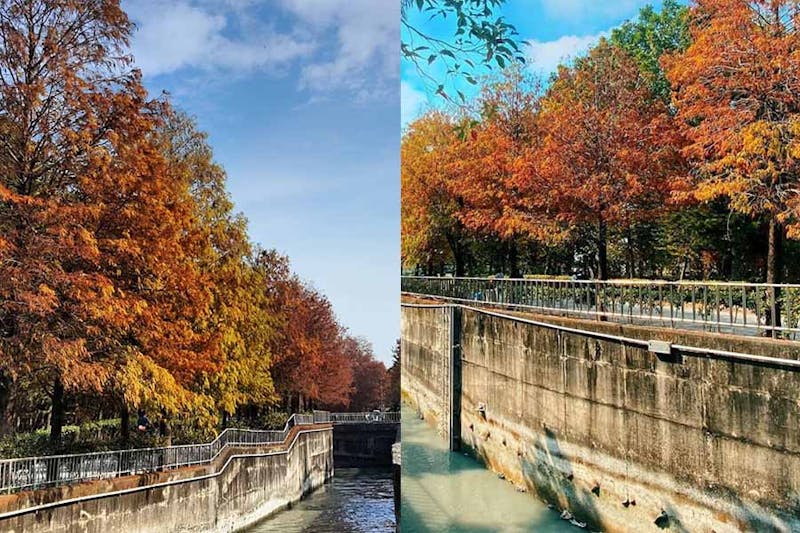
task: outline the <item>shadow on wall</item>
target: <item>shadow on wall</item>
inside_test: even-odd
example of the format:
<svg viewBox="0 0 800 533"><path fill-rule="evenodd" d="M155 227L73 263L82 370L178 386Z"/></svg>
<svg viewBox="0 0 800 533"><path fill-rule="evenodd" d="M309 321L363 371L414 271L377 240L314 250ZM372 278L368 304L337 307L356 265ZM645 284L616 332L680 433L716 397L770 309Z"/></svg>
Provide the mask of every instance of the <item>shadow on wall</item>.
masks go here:
<svg viewBox="0 0 800 533"><path fill-rule="evenodd" d="M579 522L585 522L590 530L604 530L604 525L594 500L600 496L601 487L597 486L596 491L583 489L575 485L572 464L562 452L556 433L545 427L543 436L531 446L530 453L519 456L520 466L528 489L545 501L557 506L559 510L568 509ZM735 526L742 531L791 531L785 522L773 516L765 516L756 506L743 500L734 492L717 486L718 499L729 502L738 509L742 518ZM682 516L680 510L669 503L662 510L662 514L655 517L653 523L654 529L666 530L677 533L690 533L696 530ZM626 500L627 505L636 505ZM478 453L483 454L478 447ZM486 458L480 455L485 462Z"/></svg>
<svg viewBox="0 0 800 533"><path fill-rule="evenodd" d="M601 488L597 487L597 493L575 486L572 464L562 453L555 432L545 427L545 435L531 445L530 450L517 453L520 468L527 489L537 498L557 508L558 512L569 511L568 516L593 531L603 531L604 526L595 502ZM484 446L474 434L470 443L464 443L465 452L474 456L476 460L486 465L492 465L491 460ZM470 424L469 430L475 432ZM490 434L483 439L491 438Z"/></svg>
<svg viewBox="0 0 800 533"><path fill-rule="evenodd" d="M520 466L529 489L537 491L539 497L561 509L568 509L579 521L584 522L593 530L603 530L603 524L594 501L599 495L599 491L603 489L599 487L597 493L577 487L573 482L574 478L573 468L571 463L562 452L556 434L549 428L545 428L545 435L536 442L533 447L535 456L533 461L529 460L525 454L519 457Z"/></svg>

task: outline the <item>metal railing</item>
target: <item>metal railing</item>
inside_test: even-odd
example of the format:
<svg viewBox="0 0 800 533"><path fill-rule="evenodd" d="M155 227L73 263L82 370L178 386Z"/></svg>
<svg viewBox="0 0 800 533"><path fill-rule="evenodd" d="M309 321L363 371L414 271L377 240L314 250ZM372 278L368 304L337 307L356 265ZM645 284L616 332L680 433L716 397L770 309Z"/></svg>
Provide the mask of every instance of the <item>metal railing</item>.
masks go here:
<svg viewBox="0 0 800 533"><path fill-rule="evenodd" d="M368 423L400 423L400 412L374 412L331 413L330 416L332 424L345 424Z"/></svg>
<svg viewBox="0 0 800 533"><path fill-rule="evenodd" d="M138 449L0 460L0 491L11 492L127 475L167 470L188 466L210 463L227 447L249 447L283 443L293 427L303 425L326 424L331 422L330 412L316 411L312 414L294 414L289 417L283 430L225 429L210 443Z"/></svg>
<svg viewBox="0 0 800 533"><path fill-rule="evenodd" d="M637 280L598 281L594 280L426 277L402 276L401 291L407 295L437 297L460 303L480 303L534 310L538 312L579 316L637 324L748 335L769 335L792 340L800 340L800 284L767 284L763 283Z"/></svg>

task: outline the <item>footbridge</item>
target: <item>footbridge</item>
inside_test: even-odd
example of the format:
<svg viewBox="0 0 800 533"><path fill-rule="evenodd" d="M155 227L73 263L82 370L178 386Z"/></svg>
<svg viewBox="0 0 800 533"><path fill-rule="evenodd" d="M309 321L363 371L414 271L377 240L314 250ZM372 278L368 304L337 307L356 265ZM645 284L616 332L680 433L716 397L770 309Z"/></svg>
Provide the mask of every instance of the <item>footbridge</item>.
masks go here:
<svg viewBox="0 0 800 533"><path fill-rule="evenodd" d="M392 446L400 440L399 430L400 422L400 412L388 413L373 412L369 413L347 413L331 414L334 425L334 461L336 467L366 467L370 466L391 467L393 463Z"/></svg>
<svg viewBox="0 0 800 533"><path fill-rule="evenodd" d="M404 276L401 320L402 396L449 440L451 449L471 453L514 484L588 524L589 529L606 531L657 530L669 527L679 531L800 531L800 329L800 285L639 281L606 282L539 279L424 278Z"/></svg>
<svg viewBox="0 0 800 533"><path fill-rule="evenodd" d="M0 531L45 531L128 532L193 530L200 531L233 531L255 522L285 507L326 482L332 475L336 464L337 434L357 425L361 436L382 435L388 425L397 429L400 413L334 413L316 411L309 414L292 414L282 430L226 429L210 442L166 447L0 460ZM391 441L386 446L391 466Z"/></svg>

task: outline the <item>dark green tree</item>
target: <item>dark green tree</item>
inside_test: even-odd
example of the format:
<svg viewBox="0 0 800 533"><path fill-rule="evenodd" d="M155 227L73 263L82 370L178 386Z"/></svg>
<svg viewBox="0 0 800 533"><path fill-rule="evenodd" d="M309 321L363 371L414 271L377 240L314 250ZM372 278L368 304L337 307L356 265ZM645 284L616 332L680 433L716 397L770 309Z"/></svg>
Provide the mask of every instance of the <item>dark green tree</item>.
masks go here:
<svg viewBox="0 0 800 533"><path fill-rule="evenodd" d="M651 76L653 93L669 104L670 98L670 85L664 74L660 60L665 53L685 50L690 42L687 19L689 9L675 0L665 0L660 11L656 11L650 4L640 10L638 19L626 22L612 31L611 39L612 43L626 50L636 61L644 72Z"/></svg>

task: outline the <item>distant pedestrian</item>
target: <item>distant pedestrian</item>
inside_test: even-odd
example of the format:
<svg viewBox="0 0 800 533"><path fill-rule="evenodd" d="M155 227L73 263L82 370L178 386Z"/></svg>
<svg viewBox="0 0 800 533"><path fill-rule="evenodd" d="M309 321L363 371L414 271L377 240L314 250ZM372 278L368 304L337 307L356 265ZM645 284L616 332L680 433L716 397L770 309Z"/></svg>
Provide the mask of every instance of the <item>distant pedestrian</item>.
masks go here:
<svg viewBox="0 0 800 533"><path fill-rule="evenodd" d="M146 432L150 430L151 424L149 420L144 411L145 410L139 409L138 414L137 429L141 432Z"/></svg>

